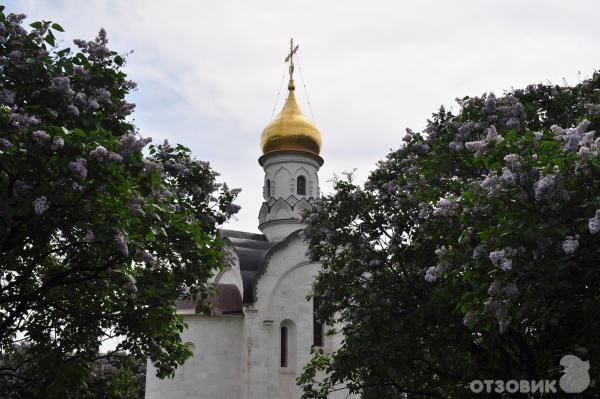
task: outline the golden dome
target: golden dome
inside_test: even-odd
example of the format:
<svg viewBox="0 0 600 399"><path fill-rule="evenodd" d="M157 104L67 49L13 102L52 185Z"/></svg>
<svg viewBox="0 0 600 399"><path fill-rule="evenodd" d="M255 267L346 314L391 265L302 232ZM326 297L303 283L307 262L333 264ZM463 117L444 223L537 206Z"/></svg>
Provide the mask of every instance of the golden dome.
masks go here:
<svg viewBox="0 0 600 399"><path fill-rule="evenodd" d="M296 101L294 93L294 84L291 80L288 86L289 94L285 104L279 114L266 127L263 131L261 138L261 147L264 154L286 150L292 150L308 152L319 155L321 148L322 141L320 132L315 126L301 111Z"/></svg>

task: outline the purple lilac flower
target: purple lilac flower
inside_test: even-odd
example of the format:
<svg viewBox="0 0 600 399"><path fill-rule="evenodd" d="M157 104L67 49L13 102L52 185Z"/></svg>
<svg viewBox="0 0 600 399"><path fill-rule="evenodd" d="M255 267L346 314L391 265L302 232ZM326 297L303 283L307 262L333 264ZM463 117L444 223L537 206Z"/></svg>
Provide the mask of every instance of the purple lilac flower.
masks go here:
<svg viewBox="0 0 600 399"><path fill-rule="evenodd" d="M413 139L414 133L411 128L406 128L406 133L403 137L402 140L407 143L409 142Z"/></svg>
<svg viewBox="0 0 600 399"><path fill-rule="evenodd" d="M462 150L463 148L463 144L459 142L453 141L451 142L450 142L448 146L451 150L458 151Z"/></svg>
<svg viewBox="0 0 600 399"><path fill-rule="evenodd" d="M445 270L444 266L439 265L437 266L433 266L428 268L425 275L425 280L428 282L432 283L438 280L442 274Z"/></svg>
<svg viewBox="0 0 600 399"><path fill-rule="evenodd" d="M126 257L129 255L128 246L125 237L123 233L119 231L115 236L115 241L114 239L115 246L118 252L122 255Z"/></svg>
<svg viewBox="0 0 600 399"><path fill-rule="evenodd" d="M155 259L153 255L147 250L143 250L145 251L142 251L141 256L142 261L146 263L147 265L151 265L154 263Z"/></svg>
<svg viewBox="0 0 600 399"><path fill-rule="evenodd" d="M434 210L433 211L433 215L435 216L439 216L446 217L451 216L454 214L453 203L451 200L442 198L437 202Z"/></svg>
<svg viewBox="0 0 600 399"><path fill-rule="evenodd" d="M100 106L98 102L94 99L90 99L88 102L88 107L93 110L95 110L99 108Z"/></svg>
<svg viewBox="0 0 600 399"><path fill-rule="evenodd" d="M15 92L11 90L0 90L0 103L5 105L10 106L14 104L15 96Z"/></svg>
<svg viewBox="0 0 600 399"><path fill-rule="evenodd" d="M586 104L585 107L587 113L591 116L600 116L600 104Z"/></svg>
<svg viewBox="0 0 600 399"><path fill-rule="evenodd" d="M589 160L593 158L594 157L594 153L587 147L583 146L579 149L578 154L582 159Z"/></svg>
<svg viewBox="0 0 600 399"><path fill-rule="evenodd" d="M51 148L51 149L55 151L63 148L64 146L64 139L61 137L55 137L52 143Z"/></svg>
<svg viewBox="0 0 600 399"><path fill-rule="evenodd" d="M128 133L120 137L119 143L124 150L124 153L128 153L128 152L140 150L153 140L150 138L138 138L138 136L133 133Z"/></svg>
<svg viewBox="0 0 600 399"><path fill-rule="evenodd" d="M10 123L14 126L18 128L20 127L24 127L32 125L36 125L40 123L39 119L33 116L28 115L17 112L16 107L13 107L12 113L9 117Z"/></svg>
<svg viewBox="0 0 600 399"><path fill-rule="evenodd" d="M50 135L46 132L42 130L39 130L32 133L32 136L35 142L39 144L44 144L49 141L50 137Z"/></svg>
<svg viewBox="0 0 600 399"><path fill-rule="evenodd" d="M503 141L503 137L499 135L494 124L487 129L486 137L486 141L496 140L496 143L500 143Z"/></svg>
<svg viewBox="0 0 600 399"><path fill-rule="evenodd" d="M74 97L74 102L78 104L79 105L87 105L87 98L86 94L82 92L78 92Z"/></svg>
<svg viewBox="0 0 600 399"><path fill-rule="evenodd" d="M569 198L569 194L561 185L556 175L552 174L548 174L541 177L533 186L534 190L534 195L537 201L548 201L554 198L559 198L565 200Z"/></svg>
<svg viewBox="0 0 600 399"><path fill-rule="evenodd" d="M486 176L484 180L480 183L480 187L481 187L487 191L488 195L492 196L496 195L501 191L500 180L499 176L495 173L491 173Z"/></svg>
<svg viewBox="0 0 600 399"><path fill-rule="evenodd" d="M575 235L577 236L567 236L563 242L562 247L564 251L567 255L569 255L573 253L577 250L579 246L579 242L578 240L579 236Z"/></svg>
<svg viewBox="0 0 600 399"><path fill-rule="evenodd" d="M90 243L94 241L95 237L95 236L92 230L91 229L87 229L85 234L84 239L87 243Z"/></svg>
<svg viewBox="0 0 600 399"><path fill-rule="evenodd" d="M600 230L600 210L597 210L594 217L589 219L588 222L589 229L591 234L597 234Z"/></svg>
<svg viewBox="0 0 600 399"><path fill-rule="evenodd" d="M0 149L7 149L11 147L12 147L13 143L8 140L4 138L0 138Z"/></svg>
<svg viewBox="0 0 600 399"><path fill-rule="evenodd" d="M136 283L136 281L134 277L130 275L127 275L127 281L125 285L125 286L130 293L134 294L136 293L138 289Z"/></svg>
<svg viewBox="0 0 600 399"><path fill-rule="evenodd" d="M112 163L118 163L122 162L123 158L122 156L114 152L110 151L108 155L108 161Z"/></svg>
<svg viewBox="0 0 600 399"><path fill-rule="evenodd" d="M578 130L582 133L585 132L591 123L589 120L585 119L581 121L576 128Z"/></svg>
<svg viewBox="0 0 600 399"><path fill-rule="evenodd" d="M35 214L39 216L49 209L49 205L47 203L47 198L44 196L40 196L33 201L33 206Z"/></svg>
<svg viewBox="0 0 600 399"><path fill-rule="evenodd" d="M104 147L100 145L98 145L94 150L90 152L90 156L94 159L99 162L103 161L108 155L108 150Z"/></svg>
<svg viewBox="0 0 600 399"><path fill-rule="evenodd" d="M87 171L86 164L86 160L81 158L80 157L77 161L73 161L69 163L69 169L83 180L87 177L88 169Z"/></svg>
<svg viewBox="0 0 600 399"><path fill-rule="evenodd" d="M509 167L513 169L518 169L521 165L522 159L519 155L515 154L509 154L504 157L504 160Z"/></svg>
<svg viewBox="0 0 600 399"><path fill-rule="evenodd" d="M484 110L488 113L494 113L496 109L496 99L494 94L490 93L485 100L484 106Z"/></svg>
<svg viewBox="0 0 600 399"><path fill-rule="evenodd" d="M485 148L487 143L482 140L478 140L480 141L475 141L465 142L465 148L470 151L474 152L477 154L481 153Z"/></svg>
<svg viewBox="0 0 600 399"><path fill-rule="evenodd" d="M565 135L565 129L562 128L556 125L552 125L550 128L550 129L557 139Z"/></svg>
<svg viewBox="0 0 600 399"><path fill-rule="evenodd" d="M145 203L145 201L142 197L138 196L133 196L130 201L129 208L131 211L132 215L136 216L143 217L145 216L145 212L142 208L142 207Z"/></svg>
<svg viewBox="0 0 600 399"><path fill-rule="evenodd" d="M516 117L510 117L506 123L506 127L509 129L513 129L518 130L520 127L520 122L518 118Z"/></svg>
<svg viewBox="0 0 600 399"><path fill-rule="evenodd" d="M493 265L497 267L503 271L508 271L512 269L512 260L507 257L507 251L505 249L493 251L489 254L489 258Z"/></svg>
<svg viewBox="0 0 600 399"><path fill-rule="evenodd" d="M594 139L595 131L591 131L583 134L579 145L590 146L594 143Z"/></svg>
<svg viewBox="0 0 600 399"><path fill-rule="evenodd" d="M507 186L513 186L515 185L517 181L517 176L508 168L503 166L502 170L502 174L499 179L501 183Z"/></svg>
<svg viewBox="0 0 600 399"><path fill-rule="evenodd" d="M236 214L240 211L241 207L241 206L232 203L228 205L226 210L226 214L231 216L232 215Z"/></svg>
<svg viewBox="0 0 600 399"><path fill-rule="evenodd" d="M151 160L147 158L145 158L143 162L144 164L144 172L147 173L152 173L156 171L162 171L162 165Z"/></svg>
<svg viewBox="0 0 600 399"><path fill-rule="evenodd" d="M120 112L124 114L124 115L128 115L132 113L136 105L134 103L130 103L125 101L121 101L118 106Z"/></svg>
<svg viewBox="0 0 600 399"><path fill-rule="evenodd" d="M88 76L88 73L83 66L79 65L76 65L74 68L75 73L85 78L89 77Z"/></svg>
<svg viewBox="0 0 600 399"><path fill-rule="evenodd" d="M430 151L430 146L427 144L422 142L418 142L414 144L414 151L418 154L425 154Z"/></svg>
<svg viewBox="0 0 600 399"><path fill-rule="evenodd" d="M565 139L566 141L563 148L565 152L573 152L577 150L578 144L581 138L581 132L577 129L568 129L566 132Z"/></svg>
<svg viewBox="0 0 600 399"><path fill-rule="evenodd" d="M68 105L66 109L67 109L67 114L77 117L79 117L79 109L74 105Z"/></svg>
<svg viewBox="0 0 600 399"><path fill-rule="evenodd" d="M111 102L111 94L107 89L103 88L100 88L95 90L94 94L98 103L110 104Z"/></svg>
<svg viewBox="0 0 600 399"><path fill-rule="evenodd" d="M70 96L74 94L74 92L70 86L70 79L67 77L56 77L51 80L51 84L49 88L50 90L58 93L64 96Z"/></svg>

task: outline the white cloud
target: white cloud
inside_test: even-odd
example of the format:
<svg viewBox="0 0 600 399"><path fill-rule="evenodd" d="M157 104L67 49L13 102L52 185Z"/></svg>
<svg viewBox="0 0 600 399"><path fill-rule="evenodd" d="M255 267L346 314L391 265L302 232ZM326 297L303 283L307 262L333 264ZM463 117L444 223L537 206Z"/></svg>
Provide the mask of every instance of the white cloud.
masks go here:
<svg viewBox="0 0 600 399"><path fill-rule="evenodd" d="M262 171L257 163L260 133L269 120L284 68L283 61L291 34L301 46L299 57L316 119L324 139L322 179L324 192L333 173L357 168L362 179L389 150L398 146L405 127L422 128L427 118L440 105L452 106L453 98L525 86L529 83L550 80L559 84L564 76L569 82L577 82L577 71L588 77L597 65L600 8L595 0L566 2L557 0L516 1L427 1L413 2L379 1L362 2L286 1L171 1L167 3L155 1L65 1L47 2L28 0L7 2L7 10L29 14L30 20L47 19L60 22L67 31L62 38L92 38L100 27L106 27L113 49L120 51L136 50L129 58L127 72L140 88L131 98L138 104L135 119L142 133L158 141L164 138L190 146L197 157L209 161L230 185L244 189L239 201L243 208L233 228L255 231L261 198ZM306 114L310 116L302 84L297 78L299 98ZM280 106L286 93L284 84Z"/></svg>

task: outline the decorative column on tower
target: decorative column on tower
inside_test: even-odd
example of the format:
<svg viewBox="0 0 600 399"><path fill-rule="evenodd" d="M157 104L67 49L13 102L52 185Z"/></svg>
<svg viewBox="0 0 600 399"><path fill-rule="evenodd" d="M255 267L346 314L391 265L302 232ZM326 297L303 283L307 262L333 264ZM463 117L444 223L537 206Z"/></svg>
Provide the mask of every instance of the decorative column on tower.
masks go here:
<svg viewBox="0 0 600 399"><path fill-rule="evenodd" d="M265 235L269 241L281 241L291 233L304 227L300 222L302 211L308 208L320 194L318 176L318 171L324 161L319 155L322 142L320 132L310 120L301 112L294 95L295 87L293 79L294 66L293 57L299 46L293 47L293 38L290 42L290 52L285 61L290 62L289 71L290 79L288 85L289 94L281 112L267 125L262 134L261 141L262 155L259 159L259 163L263 168L265 173L263 191L264 201L259 213L259 228Z"/></svg>

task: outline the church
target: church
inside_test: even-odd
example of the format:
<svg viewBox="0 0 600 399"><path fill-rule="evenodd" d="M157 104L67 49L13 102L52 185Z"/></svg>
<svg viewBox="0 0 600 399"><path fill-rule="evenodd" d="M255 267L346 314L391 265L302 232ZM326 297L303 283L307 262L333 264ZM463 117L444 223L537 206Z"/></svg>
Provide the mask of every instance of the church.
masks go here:
<svg viewBox="0 0 600 399"><path fill-rule="evenodd" d="M324 161L320 155L322 140L319 130L301 111L296 101L293 76L294 68L293 57L298 48L290 43L290 53L285 60L290 62L289 70L288 97L280 113L264 129L260 141L262 152L258 162L264 171L263 201L258 217L260 234L229 230L221 230L228 266L212 278L218 289L217 297L211 299L213 306L212 316L195 314L195 303L179 302L177 309L190 327L181 334L195 355L178 368L173 379L159 380L155 375L155 369L149 361L146 379L146 399L177 399L181 398L216 399L264 399L299 398L302 390L296 385L296 378L310 358L311 347L316 346L328 351L338 349L342 337L328 335L314 313L315 301L306 299L321 265L306 257L307 247L301 236L302 228L301 215L320 195L318 172ZM347 397L347 392L338 392L339 397Z"/></svg>

